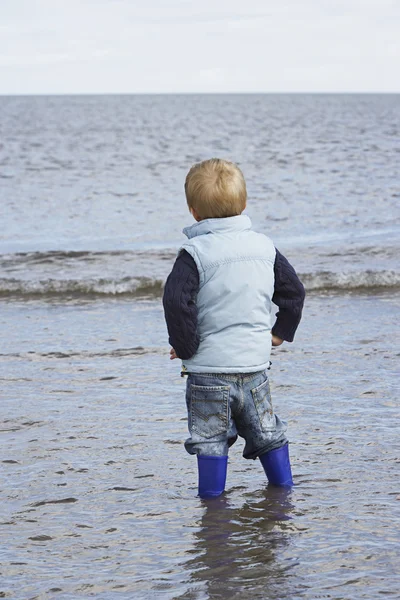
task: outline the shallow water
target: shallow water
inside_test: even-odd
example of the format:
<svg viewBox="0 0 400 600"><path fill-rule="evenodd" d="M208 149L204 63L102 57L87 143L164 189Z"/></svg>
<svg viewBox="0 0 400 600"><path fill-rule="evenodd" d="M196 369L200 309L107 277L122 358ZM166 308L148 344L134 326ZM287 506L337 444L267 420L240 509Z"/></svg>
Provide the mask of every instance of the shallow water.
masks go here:
<svg viewBox="0 0 400 600"><path fill-rule="evenodd" d="M0 597L23 599L75 598L202 600L218 598L371 600L399 596L399 512L397 420L399 412L400 204L400 96L213 95L207 96L140 96L0 98L0 584ZM160 299L163 285L182 239L181 228L190 224L183 194L183 179L193 161L219 155L241 163L249 191L248 213L256 229L269 235L298 271L308 291L303 318L294 343L274 350L271 378L276 413L288 421L295 488L288 492L267 486L259 461L244 461L240 441L231 449L226 493L219 499L205 502L197 498L196 462L182 447L187 434L184 387L177 363L170 361Z"/></svg>
<svg viewBox="0 0 400 600"><path fill-rule="evenodd" d="M1 302L1 324L4 335L1 351L2 418L1 423L1 564L3 597L28 598L62 597L203 599L210 598L365 598L398 597L399 519L398 455L395 437L399 390L398 366L399 340L393 339L393 324L399 312L400 299L386 294L378 296L310 296L296 343L274 351L271 388L277 413L288 420L295 488L289 492L267 486L259 461L244 461L240 441L231 450L226 494L218 500L203 501L196 497L196 463L181 446L186 436L184 385L177 364L168 360L168 348L159 344L166 334L159 302L152 301L113 300L89 302Z"/></svg>

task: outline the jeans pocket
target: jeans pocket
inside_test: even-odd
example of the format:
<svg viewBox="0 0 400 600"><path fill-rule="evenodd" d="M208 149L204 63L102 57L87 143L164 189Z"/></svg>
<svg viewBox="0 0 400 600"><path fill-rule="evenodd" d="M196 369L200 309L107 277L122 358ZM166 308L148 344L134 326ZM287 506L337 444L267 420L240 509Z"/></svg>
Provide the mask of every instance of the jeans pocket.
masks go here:
<svg viewBox="0 0 400 600"><path fill-rule="evenodd" d="M221 434L228 431L229 417L229 386L202 386L191 384L190 389L190 429L207 439Z"/></svg>
<svg viewBox="0 0 400 600"><path fill-rule="evenodd" d="M273 409L270 391L269 381L268 379L257 387L251 390L251 392L256 410L257 411L261 426L264 431L274 431L276 424Z"/></svg>

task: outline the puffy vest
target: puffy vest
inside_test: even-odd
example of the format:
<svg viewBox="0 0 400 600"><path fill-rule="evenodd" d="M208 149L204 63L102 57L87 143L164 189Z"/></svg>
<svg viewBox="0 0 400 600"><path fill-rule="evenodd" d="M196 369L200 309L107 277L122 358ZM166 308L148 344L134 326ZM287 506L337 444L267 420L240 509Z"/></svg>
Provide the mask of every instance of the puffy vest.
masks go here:
<svg viewBox="0 0 400 600"><path fill-rule="evenodd" d="M267 236L251 231L251 220L246 215L204 220L182 230L189 239L182 246L195 260L199 274L199 288L196 301L198 312L198 328L200 343L198 350L192 358L183 361L183 371L202 373L244 373L260 371L268 367L271 349L271 331L273 319L272 308L272 298L274 291L274 266L276 251L272 241Z"/></svg>

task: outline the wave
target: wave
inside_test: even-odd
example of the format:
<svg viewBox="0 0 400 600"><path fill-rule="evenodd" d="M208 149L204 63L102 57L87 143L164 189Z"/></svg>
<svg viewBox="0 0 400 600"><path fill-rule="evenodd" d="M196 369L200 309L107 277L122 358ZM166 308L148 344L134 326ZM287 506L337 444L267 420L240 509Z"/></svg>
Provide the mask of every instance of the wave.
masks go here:
<svg viewBox="0 0 400 600"><path fill-rule="evenodd" d="M165 260L172 260L176 255L176 251L172 249L145 249L143 250L106 250L102 251L74 250L56 250L42 251L20 252L0 255L0 265L4 267L41 265L48 263L48 264L61 265L72 261L78 264L96 261L103 261L108 259L125 257L132 260L146 258Z"/></svg>
<svg viewBox="0 0 400 600"><path fill-rule="evenodd" d="M159 279L153 279L149 277L139 277L135 278L127 277L118 280L110 279L91 279L83 280L73 279L61 280L57 279L35 280L20 280L13 278L4 278L0 279L0 296L19 296L24 297L47 296L73 297L80 296L120 296L127 295L133 297L161 297L164 282Z"/></svg>
<svg viewBox="0 0 400 600"><path fill-rule="evenodd" d="M124 251L109 251L111 252L98 251L94 252L85 250L81 251L50 250L50 251L19 252L12 254L5 254L0 257L5 263L7 261L29 265L33 263L56 262L61 262L64 260L72 259L81 260L90 260L94 257L102 257L107 255L116 256L123 255Z"/></svg>
<svg viewBox="0 0 400 600"><path fill-rule="evenodd" d="M396 289L400 287L400 273L392 270L380 270L378 271L370 270L358 271L338 272L322 271L314 273L306 273L299 276L308 292L329 291L355 292Z"/></svg>
<svg viewBox="0 0 400 600"><path fill-rule="evenodd" d="M126 296L136 298L160 298L162 294L164 283L162 279L147 277L126 277L119 279L96 278L86 279L62 279L26 280L11 278L0 278L0 296L27 297L58 297L62 298L75 297L113 297ZM400 273L392 270L373 271L369 270L358 272L339 272L321 271L314 273L298 274L308 293L327 292L363 292L382 291L400 288Z"/></svg>

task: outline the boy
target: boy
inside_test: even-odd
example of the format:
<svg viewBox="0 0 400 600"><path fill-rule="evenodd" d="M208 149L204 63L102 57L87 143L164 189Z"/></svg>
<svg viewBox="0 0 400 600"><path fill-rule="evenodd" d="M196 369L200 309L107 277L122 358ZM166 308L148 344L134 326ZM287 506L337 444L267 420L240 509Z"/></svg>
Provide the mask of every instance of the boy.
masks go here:
<svg viewBox="0 0 400 600"><path fill-rule="evenodd" d="M203 498L218 496L225 490L228 450L240 435L245 439L244 457L250 460L259 457L270 484L293 486L285 425L273 411L267 374L270 364L271 345L278 346L285 340L291 342L301 318L305 294L304 289L293 268L274 246L267 236L252 231L250 219L242 214L247 202L246 184L241 170L231 162L214 158L194 165L186 177L185 190L188 207L197 223L183 230L189 241L183 244L165 286L163 302L171 349L169 357L182 359L182 375L188 375L186 396L190 437L184 444L188 453L197 455L199 482L199 496ZM280 308L274 324L272 301Z"/></svg>

